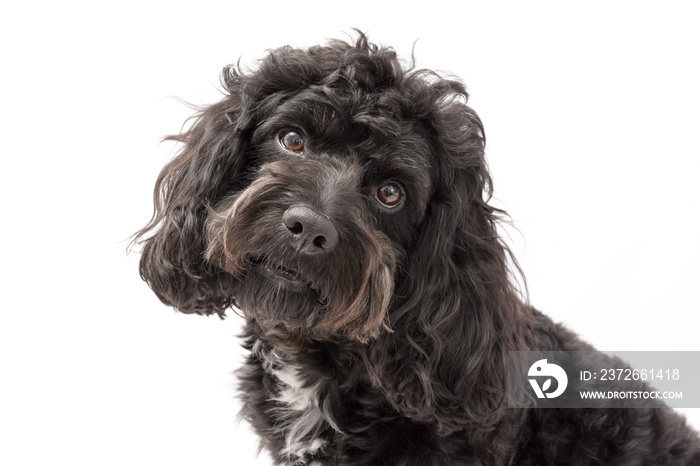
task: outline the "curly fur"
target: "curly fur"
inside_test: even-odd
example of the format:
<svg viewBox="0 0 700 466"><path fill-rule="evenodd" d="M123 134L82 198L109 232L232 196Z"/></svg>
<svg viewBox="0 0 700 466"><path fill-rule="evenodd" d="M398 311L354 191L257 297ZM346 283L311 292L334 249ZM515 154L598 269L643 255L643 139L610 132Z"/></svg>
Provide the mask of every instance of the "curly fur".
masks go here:
<svg viewBox="0 0 700 466"><path fill-rule="evenodd" d="M143 244L140 273L163 302L183 312L222 315L234 305L245 315L244 346L251 352L240 374L244 414L261 436L262 444L279 464L553 465L558 464L700 464L698 436L670 409L507 409L505 401L506 355L513 350L587 350L591 347L523 302L509 270L510 253L496 232L501 211L489 205L491 182L484 156L485 133L477 114L466 105L468 95L462 83L426 70L403 67L392 49L375 46L361 33L355 43L336 41L304 50L286 47L271 51L251 73L229 65L222 74L225 99L200 111L189 129L171 139L183 143L183 151L162 170L155 187L155 217L136 236ZM287 211L302 204L337 232L337 246L308 254L289 237L297 234L281 221ZM406 200L396 211L381 207L372 193L387 179L401 182ZM300 154L283 148L278 135L289 129L301 132L307 145Z"/></svg>

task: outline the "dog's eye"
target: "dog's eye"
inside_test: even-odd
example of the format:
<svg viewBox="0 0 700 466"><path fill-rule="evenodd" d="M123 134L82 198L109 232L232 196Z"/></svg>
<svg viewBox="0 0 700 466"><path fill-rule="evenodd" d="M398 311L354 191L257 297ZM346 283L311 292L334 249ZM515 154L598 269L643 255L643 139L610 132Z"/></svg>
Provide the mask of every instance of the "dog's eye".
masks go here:
<svg viewBox="0 0 700 466"><path fill-rule="evenodd" d="M291 151L297 152L301 152L304 148L304 140L302 136L298 132L294 131L288 131L281 134L280 141L283 147Z"/></svg>
<svg viewBox="0 0 700 466"><path fill-rule="evenodd" d="M387 182L380 186L375 193L376 199L386 208L393 209L401 205L405 197L404 192L400 184L392 181L391 182Z"/></svg>

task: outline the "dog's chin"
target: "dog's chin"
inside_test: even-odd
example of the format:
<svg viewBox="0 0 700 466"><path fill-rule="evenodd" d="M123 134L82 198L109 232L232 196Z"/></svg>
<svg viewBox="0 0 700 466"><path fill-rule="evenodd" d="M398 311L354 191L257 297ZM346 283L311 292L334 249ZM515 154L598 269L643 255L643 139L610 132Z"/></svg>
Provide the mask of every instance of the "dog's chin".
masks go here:
<svg viewBox="0 0 700 466"><path fill-rule="evenodd" d="M255 320L264 330L282 328L292 333L299 334L315 333L314 327L318 324L327 308L327 303L317 286L293 267L279 263L253 261L240 279L235 291L236 300L238 304L244 311L248 318Z"/></svg>

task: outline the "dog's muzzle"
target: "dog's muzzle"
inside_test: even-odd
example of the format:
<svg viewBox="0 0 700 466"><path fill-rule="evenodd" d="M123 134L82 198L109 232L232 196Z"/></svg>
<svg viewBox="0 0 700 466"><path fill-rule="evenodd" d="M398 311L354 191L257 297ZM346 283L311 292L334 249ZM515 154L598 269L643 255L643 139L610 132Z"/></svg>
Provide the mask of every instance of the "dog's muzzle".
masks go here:
<svg viewBox="0 0 700 466"><path fill-rule="evenodd" d="M320 338L333 334L364 342L377 336L384 325L387 311L393 292L393 280L397 255L389 239L375 227L375 220L361 186L361 168L343 161L323 158L272 162L261 167L256 178L245 189L226 199L215 210L211 209L207 227L208 247L205 256L208 261L227 272L234 278L231 292L235 303L250 318L266 329L284 329Z"/></svg>

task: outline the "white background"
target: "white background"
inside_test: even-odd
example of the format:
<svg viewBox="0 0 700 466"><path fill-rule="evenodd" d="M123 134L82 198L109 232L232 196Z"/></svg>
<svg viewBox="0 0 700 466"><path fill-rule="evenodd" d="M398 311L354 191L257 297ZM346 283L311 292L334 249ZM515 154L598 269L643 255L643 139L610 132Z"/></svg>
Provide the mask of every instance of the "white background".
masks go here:
<svg viewBox="0 0 700 466"><path fill-rule="evenodd" d="M236 337L242 321L233 314L228 320L180 315L162 305L137 275L138 255L126 256L126 239L150 219L152 189L158 171L177 149L159 138L177 132L191 111L169 96L200 104L218 101L218 74L223 66L239 59L250 65L267 50L287 43L302 47L345 36L356 26L408 58L414 45L419 66L455 73L465 81L472 96L470 101L484 122L497 203L509 211L516 228L506 228L528 279L531 302L603 350L700 350L698 334L700 235L700 142L699 15L690 2L524 2L384 3L376 2L230 2L117 2L108 7L98 2L29 2L3 7L0 16L0 110L3 270L0 337L0 463L10 465L68 464L81 465L238 465L269 464L265 453L255 460L257 441L245 423L235 424L237 408L232 372L242 360ZM700 410L688 410L690 423L700 428Z"/></svg>

